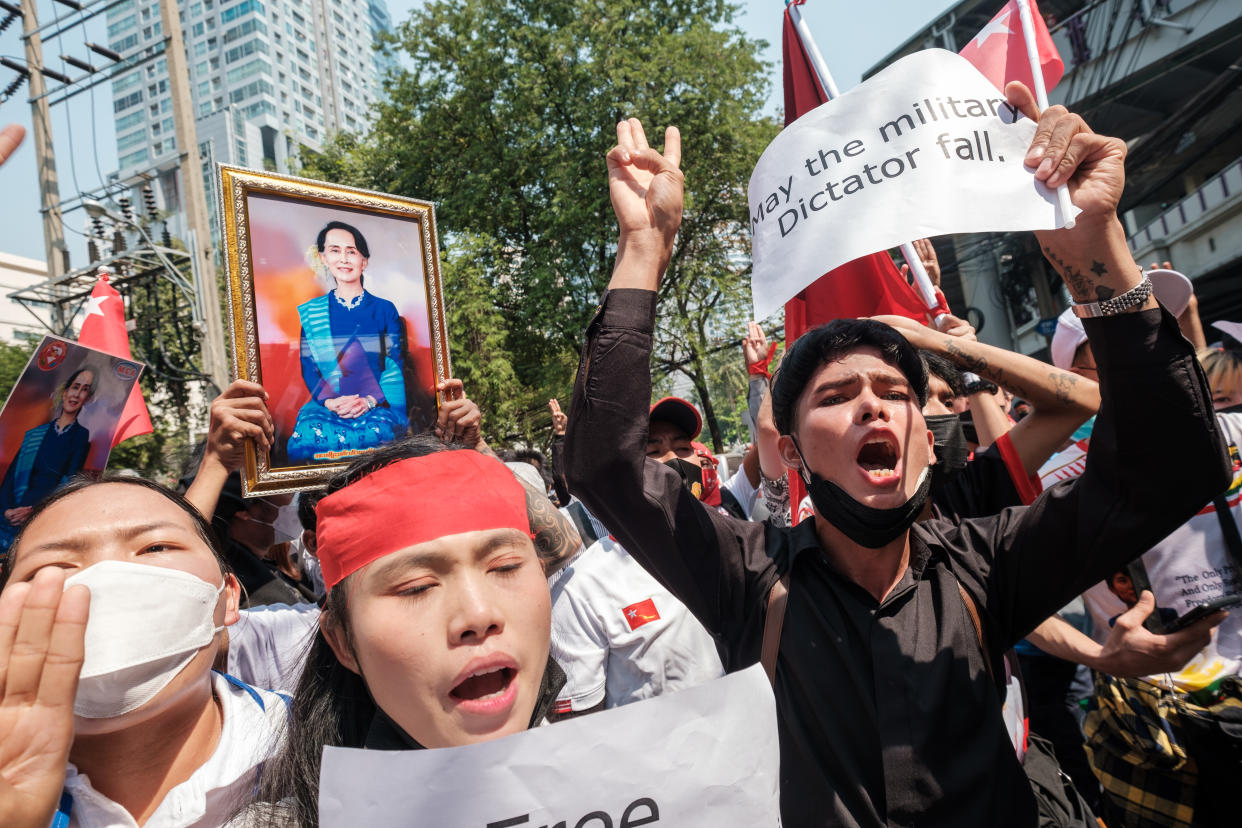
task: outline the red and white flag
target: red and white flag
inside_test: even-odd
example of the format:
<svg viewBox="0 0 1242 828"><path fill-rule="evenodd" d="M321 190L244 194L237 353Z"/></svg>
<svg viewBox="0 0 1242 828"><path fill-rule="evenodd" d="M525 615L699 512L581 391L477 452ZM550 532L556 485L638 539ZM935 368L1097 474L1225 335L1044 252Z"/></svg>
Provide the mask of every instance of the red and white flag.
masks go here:
<svg viewBox="0 0 1242 828"><path fill-rule="evenodd" d="M661 619L652 598L644 600L623 608L623 614L631 630L635 630L647 623Z"/></svg>
<svg viewBox="0 0 1242 828"><path fill-rule="evenodd" d="M101 276L88 299L85 318L78 339L79 344L100 350L115 356L132 359L124 315L123 301L120 295L107 281L107 276ZM153 432L153 428L139 385L135 382L113 437L113 447L127 438Z"/></svg>
<svg viewBox="0 0 1242 828"><path fill-rule="evenodd" d="M895 314L927 323L928 308L917 290L905 280L887 252L881 251L852 261L827 273L785 304L785 335L787 347L809 329L836 319L865 317L884 314ZM811 59L787 7L785 11L782 37L785 122L787 126L809 111L828 101L829 97L819 80ZM804 493L802 480L792 473L789 477L792 503L800 502ZM792 5L802 5L806 0L793 0Z"/></svg>
<svg viewBox="0 0 1242 828"><path fill-rule="evenodd" d="M887 252L879 252L852 261L827 273L786 304L785 336L788 347L806 330L836 319L891 314L900 315L926 323L928 312L926 304L915 288L906 281ZM818 79L811 59L786 7L782 37L785 122L787 126L809 111L828 101L828 96ZM793 0L793 5L802 5L806 0Z"/></svg>
<svg viewBox="0 0 1242 828"><path fill-rule="evenodd" d="M1010 0L958 54L968 60L1002 92L1009 81L1020 81L1034 91L1032 71L1023 34L1017 0ZM1046 89L1050 93L1064 75L1064 64L1057 50L1035 0L1029 0L1037 50Z"/></svg>

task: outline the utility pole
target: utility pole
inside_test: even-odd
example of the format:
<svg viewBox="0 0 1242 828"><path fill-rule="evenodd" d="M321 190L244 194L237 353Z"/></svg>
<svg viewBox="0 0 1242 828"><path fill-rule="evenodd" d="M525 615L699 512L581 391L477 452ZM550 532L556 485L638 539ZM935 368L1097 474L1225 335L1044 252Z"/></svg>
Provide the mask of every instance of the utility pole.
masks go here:
<svg viewBox="0 0 1242 828"><path fill-rule="evenodd" d="M29 84L35 149L41 195L43 225L48 273L50 280L66 274L68 256L65 241L53 147L49 108L43 71L42 41L39 34L35 0L21 0L26 61L29 72ZM60 331L67 324L60 306L55 306L53 324Z"/></svg>
<svg viewBox="0 0 1242 828"><path fill-rule="evenodd" d="M173 0L160 0L162 27L165 37L165 52L176 139L180 157L179 172L182 204L188 233L187 243L194 257L192 261L195 286L202 308L204 327L201 351L204 372L221 391L229 384L229 372L221 315L218 282L212 249L206 197L198 145L188 69L177 1Z"/></svg>

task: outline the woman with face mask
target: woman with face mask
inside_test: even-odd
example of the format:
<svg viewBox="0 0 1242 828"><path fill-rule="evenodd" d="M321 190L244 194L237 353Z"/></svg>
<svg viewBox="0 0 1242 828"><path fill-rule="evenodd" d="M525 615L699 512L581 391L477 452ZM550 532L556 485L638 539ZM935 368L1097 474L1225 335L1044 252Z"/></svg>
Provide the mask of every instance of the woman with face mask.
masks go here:
<svg viewBox="0 0 1242 828"><path fill-rule="evenodd" d="M283 698L212 671L224 628L238 620L239 583L226 570L209 526L185 499L145 480L127 478L69 484L35 507L4 564L0 616L0 823L6 826L220 826L254 788L260 763L288 715Z"/></svg>
<svg viewBox="0 0 1242 828"><path fill-rule="evenodd" d="M379 449L347 470L317 507L317 546L328 594L314 643L292 703L289 736L280 752L267 762L256 805L247 815L248 824L316 826L320 759L325 745L400 750L458 746L497 738L543 724L565 677L550 655L550 599L545 570L555 565L547 544L531 533L544 517L531 509L555 512L542 492L531 496L500 461L478 452L446 446L432 436L416 436Z"/></svg>

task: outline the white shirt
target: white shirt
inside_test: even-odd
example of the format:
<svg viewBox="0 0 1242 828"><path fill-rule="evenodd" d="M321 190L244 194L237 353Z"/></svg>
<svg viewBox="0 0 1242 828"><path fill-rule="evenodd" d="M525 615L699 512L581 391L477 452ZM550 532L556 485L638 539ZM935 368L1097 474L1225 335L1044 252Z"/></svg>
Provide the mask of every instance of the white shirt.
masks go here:
<svg viewBox="0 0 1242 828"><path fill-rule="evenodd" d="M725 484L723 488L729 490L742 507L748 517L753 513L759 490L756 486L751 485L744 466L740 466L737 470Z"/></svg>
<svg viewBox="0 0 1242 828"><path fill-rule="evenodd" d="M171 789L143 828L214 828L223 824L253 790L257 768L268 756L282 733L287 716L287 703L278 695L264 690L256 690L263 703L262 707L250 693L231 684L220 674L213 674L213 690L221 705L223 720L220 739L211 757L187 780ZM88 777L79 773L71 762L67 769L65 789L73 798L69 828L138 828L138 824L125 809L94 789Z"/></svg>
<svg viewBox="0 0 1242 828"><path fill-rule="evenodd" d="M318 626L320 611L316 604L273 604L243 610L237 623L229 628L228 673L253 686L293 695Z"/></svg>
<svg viewBox="0 0 1242 828"><path fill-rule="evenodd" d="M603 700L607 709L708 681L725 674L711 636L696 618L617 543L606 536L577 557L552 580L552 655L567 675L567 682L557 701L557 712L586 710Z"/></svg>
<svg viewBox="0 0 1242 828"><path fill-rule="evenodd" d="M1184 615L1197 606L1218 597L1242 593L1242 576L1229 555L1214 504L1209 504L1140 557L1156 599L1157 613ZM1211 642L1180 671L1148 679L1167 680L1184 693L1200 690L1227 676L1242 675L1242 613L1235 609L1217 628ZM1217 413L1217 422L1228 447L1234 476L1225 497L1233 520L1242 527L1242 458L1238 452L1242 442L1242 413ZM1117 616L1129 607L1102 582L1085 591L1083 598L1092 620L1092 635L1100 644L1105 641ZM1159 477L1154 477L1147 484L1159 486ZM1062 471L1072 467L1064 464Z"/></svg>

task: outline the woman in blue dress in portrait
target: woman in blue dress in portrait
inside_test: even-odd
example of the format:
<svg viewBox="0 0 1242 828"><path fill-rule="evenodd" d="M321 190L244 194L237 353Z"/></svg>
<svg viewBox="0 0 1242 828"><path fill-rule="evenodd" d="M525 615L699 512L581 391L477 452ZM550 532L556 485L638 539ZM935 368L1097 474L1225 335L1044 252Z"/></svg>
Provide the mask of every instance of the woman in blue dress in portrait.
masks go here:
<svg viewBox="0 0 1242 828"><path fill-rule="evenodd" d="M381 446L405 434L409 425L403 371L404 327L395 305L366 291L363 277L370 255L366 240L357 229L343 222L331 221L319 233L316 240L317 258L336 285L326 294L308 301L297 307L301 324L300 355L303 378L311 398L300 410L286 448L290 463L300 463L345 459Z"/></svg>
<svg viewBox="0 0 1242 828"><path fill-rule="evenodd" d="M78 422L78 416L97 390L96 371L83 367L73 372L55 393L53 419L26 432L16 455L10 464L0 486L0 552L7 550L36 503L83 470L90 450L90 431Z"/></svg>

